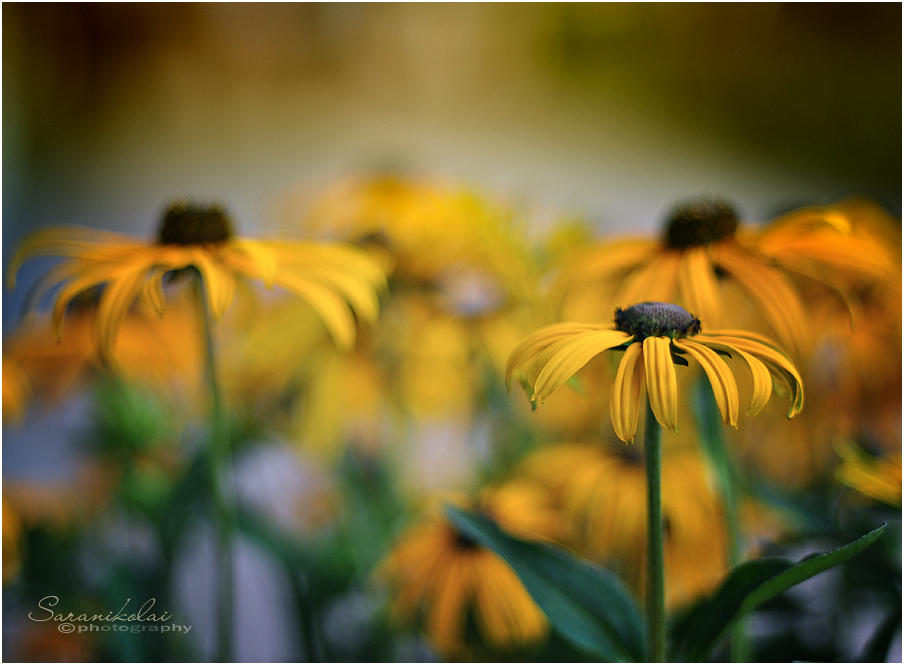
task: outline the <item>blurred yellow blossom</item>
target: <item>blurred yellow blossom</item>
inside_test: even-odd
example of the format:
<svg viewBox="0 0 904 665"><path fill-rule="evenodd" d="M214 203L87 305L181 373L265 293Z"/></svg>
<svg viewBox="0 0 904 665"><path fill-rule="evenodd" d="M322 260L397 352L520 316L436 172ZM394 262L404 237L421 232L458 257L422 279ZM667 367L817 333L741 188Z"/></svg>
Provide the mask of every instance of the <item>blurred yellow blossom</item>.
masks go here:
<svg viewBox="0 0 904 665"><path fill-rule="evenodd" d="M279 240L255 240L233 236L230 220L221 209L176 203L167 210L156 241L150 242L85 228L50 228L35 233L27 238L11 260L9 274L11 287L21 264L36 256L61 255L68 258L42 277L37 295L58 284L65 284L54 300L52 319L54 333L60 338L67 306L78 295L94 287L105 285L97 310L98 345L103 356L111 360L113 347L130 307L137 301L145 311L162 315L165 307L164 276L192 266L202 275L206 305L214 319L220 319L234 299L238 278L260 279L269 289L277 285L299 296L319 314L339 347L350 348L355 340L354 313L366 321L376 320L378 307L376 290L385 284L384 272L360 249L337 244Z"/></svg>
<svg viewBox="0 0 904 665"><path fill-rule="evenodd" d="M392 616L398 621L412 623L421 620L431 643L444 659L457 660L474 657L475 648L466 637L466 623L472 614L484 644L493 652L502 652L529 646L545 638L548 628L545 616L536 605L513 570L498 555L465 538L438 512L402 535L380 568L379 573L390 584Z"/></svg>
<svg viewBox="0 0 904 665"><path fill-rule="evenodd" d="M835 476L841 482L866 496L893 506L901 507L902 489L902 458L900 450L892 452L885 456L879 457L871 455L851 440L839 437L834 448L843 461L835 468Z"/></svg>

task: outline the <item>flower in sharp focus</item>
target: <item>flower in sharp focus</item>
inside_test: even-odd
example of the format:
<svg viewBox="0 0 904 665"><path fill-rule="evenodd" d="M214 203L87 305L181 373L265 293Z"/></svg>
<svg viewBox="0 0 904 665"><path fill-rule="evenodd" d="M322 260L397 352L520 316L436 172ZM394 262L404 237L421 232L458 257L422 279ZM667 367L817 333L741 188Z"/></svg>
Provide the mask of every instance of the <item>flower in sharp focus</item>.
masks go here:
<svg viewBox="0 0 904 665"><path fill-rule="evenodd" d="M30 258L57 254L68 258L40 279L37 298L56 285L63 285L55 299L52 313L53 327L59 337L68 304L81 292L104 285L97 312L99 348L109 358L122 321L135 301L146 312L161 314L164 309L163 279L169 273L193 266L201 275L207 306L214 319L219 319L233 301L239 277L260 280L269 288L279 286L301 297L317 312L340 348L353 346L355 338L354 313L369 322L376 318L379 305L376 290L386 284L383 270L360 249L341 244L279 240L257 240L233 236L230 220L221 209L176 203L167 210L157 240L150 243L121 235L80 228L53 228L40 231L27 238L11 260L9 279L12 288L18 268Z"/></svg>
<svg viewBox="0 0 904 665"><path fill-rule="evenodd" d="M851 284L867 279L878 280L890 278L893 264L889 248L867 233L853 233L846 208L809 209L780 219L760 230L740 224L734 209L720 198L681 203L669 214L662 239L628 238L602 243L573 256L564 267L555 286L554 298L562 303L562 318L589 321L618 303L646 301L674 302L694 312L710 325L725 326L730 311L724 304L737 295L752 303L779 338L793 353L808 349L811 343L803 295L792 277L803 276L839 295L851 306ZM739 316L745 307L730 310Z"/></svg>
<svg viewBox="0 0 904 665"><path fill-rule="evenodd" d="M498 555L463 536L443 517L439 514L404 533L380 568L380 575L389 582L392 599L391 610L394 620L409 623L422 619L429 639L441 656L450 659L462 659L472 653L472 643L466 635L469 614L473 617L483 643L494 652L510 651L534 644L545 638L548 628L546 617L532 599L515 573Z"/></svg>
<svg viewBox="0 0 904 665"><path fill-rule="evenodd" d="M747 412L749 416L760 411L770 398L774 380L791 394L790 418L801 411L804 399L803 384L798 371L780 348L767 338L752 332L736 330L702 332L701 322L681 307L669 303L643 302L623 310L618 308L614 324L561 323L541 328L520 342L510 354L506 370L507 383L516 368L527 365L526 380L533 392L531 399L542 401L595 356L607 350L623 350L611 391L610 414L616 435L625 442L633 441L636 433L642 393L645 384L653 413L660 424L670 430L677 430L678 393L675 364L687 365L686 355L702 366L710 382L725 425L738 426L739 391L731 370L720 354L737 354L745 361L753 377L752 399Z"/></svg>

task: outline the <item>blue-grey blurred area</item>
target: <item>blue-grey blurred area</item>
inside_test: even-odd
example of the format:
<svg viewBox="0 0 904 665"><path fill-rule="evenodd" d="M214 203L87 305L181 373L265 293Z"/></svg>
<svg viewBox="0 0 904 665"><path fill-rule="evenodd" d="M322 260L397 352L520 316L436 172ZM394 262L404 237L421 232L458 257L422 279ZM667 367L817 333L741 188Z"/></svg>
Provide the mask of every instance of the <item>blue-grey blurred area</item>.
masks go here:
<svg viewBox="0 0 904 665"><path fill-rule="evenodd" d="M794 205L831 202L851 193L867 194L898 214L901 195L901 8L900 4L311 4L28 4L3 4L3 266L25 233L50 224L82 224L152 236L163 207L175 197L226 203L246 233L272 226L274 201L289 188L363 170L387 168L448 176L592 219L606 229L652 229L669 203L694 194L716 192L732 196L746 218L757 220ZM20 300L18 292L4 307L4 321Z"/></svg>

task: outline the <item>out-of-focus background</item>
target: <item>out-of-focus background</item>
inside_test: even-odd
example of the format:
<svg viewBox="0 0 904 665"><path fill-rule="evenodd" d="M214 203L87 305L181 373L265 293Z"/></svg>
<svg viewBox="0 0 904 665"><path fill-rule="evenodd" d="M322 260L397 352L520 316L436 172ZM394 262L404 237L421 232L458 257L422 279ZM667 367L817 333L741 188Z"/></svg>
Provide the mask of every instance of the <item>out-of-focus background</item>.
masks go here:
<svg viewBox="0 0 904 665"><path fill-rule="evenodd" d="M48 224L74 223L148 234L166 202L181 195L226 202L247 232L272 225L279 196L299 184L314 184L348 172L381 168L441 174L590 217L607 229L652 228L672 200L703 192L731 195L747 218L756 220L796 204L829 203L853 192L870 196L897 214L901 197L901 7L896 4L353 4L81 4L10 4L3 7L3 265L23 233Z"/></svg>
<svg viewBox="0 0 904 665"><path fill-rule="evenodd" d="M578 217L598 232L655 232L672 203L699 194L722 194L734 201L744 221L761 222L798 206L832 203L858 193L876 201L897 218L901 213L902 150L901 4L768 4L417 4L241 4L3 4L3 270L24 235L45 226L76 224L152 237L166 204L180 198L224 203L244 234L290 233L294 207L351 174L391 173L451 179L532 212L526 216L539 232L551 221ZM310 636L300 635L285 572L244 542L239 549L237 657L249 660L294 660ZM91 411L88 397L75 397L48 414L33 415L25 428L4 432L3 480L71 481L80 453L67 434L86 431ZM212 588L210 527L201 523L172 563L175 607L162 607L197 625L198 642L177 653L209 658L213 651L212 596L195 590ZM317 491L318 470L300 468L283 446L241 462L238 483L243 499L287 511L283 499L292 492ZM124 518L109 542L98 539L97 551L152 568L160 562L151 528ZM373 610L370 596L340 593L322 611L324 625L336 631L334 651L340 655ZM49 263L35 260L24 267L17 290L3 293L4 334L15 327L28 287ZM22 659L22 617L4 617L4 634ZM399 661L433 658L415 639L390 654ZM101 579L113 565L89 551L78 565ZM421 434L440 450L448 447L441 430ZM853 631L858 653L869 630Z"/></svg>

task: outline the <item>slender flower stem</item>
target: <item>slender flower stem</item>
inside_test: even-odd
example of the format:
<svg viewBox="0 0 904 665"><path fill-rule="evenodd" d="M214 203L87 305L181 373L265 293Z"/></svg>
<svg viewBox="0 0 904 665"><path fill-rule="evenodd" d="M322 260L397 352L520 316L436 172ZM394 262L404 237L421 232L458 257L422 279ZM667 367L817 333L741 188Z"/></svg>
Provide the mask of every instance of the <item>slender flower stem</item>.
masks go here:
<svg viewBox="0 0 904 665"><path fill-rule="evenodd" d="M232 547L233 527L231 506L234 502L232 471L232 452L229 432L220 392L213 335L213 322L204 292L204 286L199 277L198 281L201 285L198 291L200 297L205 340L208 384L211 398L210 477L216 536L216 567L219 590L217 601L217 661L222 662L232 662L231 650L233 619L233 558Z"/></svg>
<svg viewBox="0 0 904 665"><path fill-rule="evenodd" d="M739 505L739 495L736 481L737 475L722 432L723 425L711 384L702 376L697 388L696 402L699 428L704 448L715 473L719 493L723 504L729 569L734 568L742 562L742 538L740 528ZM749 647L743 621L737 623L730 633L731 662L746 662L750 660Z"/></svg>
<svg viewBox="0 0 904 665"><path fill-rule="evenodd" d="M647 578L646 583L646 610L648 637L647 662L658 663L665 662L666 652L666 634L663 526L661 498L661 428L647 399L644 446L648 494Z"/></svg>

